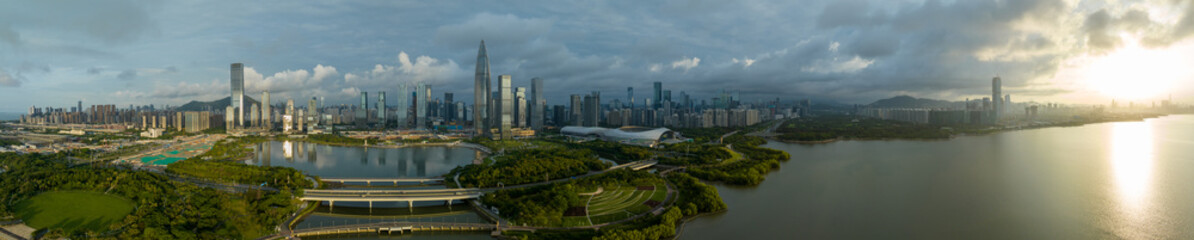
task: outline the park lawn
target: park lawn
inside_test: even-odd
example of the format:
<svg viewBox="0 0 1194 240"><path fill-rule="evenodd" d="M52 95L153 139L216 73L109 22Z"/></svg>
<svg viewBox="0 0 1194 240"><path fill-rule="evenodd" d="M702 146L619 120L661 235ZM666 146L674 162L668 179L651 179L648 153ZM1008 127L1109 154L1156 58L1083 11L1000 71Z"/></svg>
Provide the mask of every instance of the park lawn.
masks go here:
<svg viewBox="0 0 1194 240"><path fill-rule="evenodd" d="M723 161L719 164L724 165L729 164L743 159L743 158L742 154L727 148L723 147L721 147L721 149L727 152L731 155L731 158Z"/></svg>
<svg viewBox="0 0 1194 240"><path fill-rule="evenodd" d="M89 230L99 232L107 231L110 224L120 221L134 209L134 203L122 197L89 191L53 191L40 194L18 203L15 209L18 216L29 226L38 229L62 229L67 232L78 230Z"/></svg>
<svg viewBox="0 0 1194 240"><path fill-rule="evenodd" d="M603 193L596 196L589 202L588 209L593 224L598 224L616 221L628 218L638 214L650 211L651 207L643 204L649 200L663 201L661 200L666 197L666 190L663 186L656 184L654 190L639 190L634 186L621 186Z"/></svg>

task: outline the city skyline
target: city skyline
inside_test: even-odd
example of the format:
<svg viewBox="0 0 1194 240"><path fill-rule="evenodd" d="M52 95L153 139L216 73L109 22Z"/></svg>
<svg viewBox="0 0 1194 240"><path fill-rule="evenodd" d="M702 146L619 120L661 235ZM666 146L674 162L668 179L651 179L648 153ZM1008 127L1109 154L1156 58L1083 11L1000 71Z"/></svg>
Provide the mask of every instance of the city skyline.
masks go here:
<svg viewBox="0 0 1194 240"><path fill-rule="evenodd" d="M646 88L652 82L662 82L671 91L688 93L695 99L709 99L723 89L737 89L750 98L795 100L805 98L859 104L899 95L954 100L990 95L984 80L1002 76L1004 92L1015 94L1020 101L1105 104L1111 100L1148 102L1174 96L1174 101L1191 102L1190 73L1183 70L1109 72L1105 69L1133 63L1123 59L1154 58L1168 60L1156 67L1180 69L1194 48L1184 33L1189 6L1159 3L1096 6L1050 1L1015 1L1000 5L985 1L938 4L904 3L868 4L812 1L785 22L760 22L776 16L740 14L757 10L747 6L647 5L646 9L675 9L698 13L719 10L730 23L759 23L741 31L780 27L793 29L764 37L727 33L731 26L698 24L707 21L670 13L651 16L632 11L612 16L648 21L647 27L614 22L587 23L579 18L604 12L618 3L599 3L588 11L538 8L526 5L508 7L494 6L479 12L457 11L453 3L435 7L344 3L325 10L303 7L271 9L252 5L213 6L207 3L110 4L128 9L94 14L125 14L132 20L113 18L105 24L127 25L129 29L89 28L78 21L36 22L40 18L23 13L56 8L58 3L23 4L4 10L11 25L3 27L5 56L0 62L0 91L6 104L0 112L22 112L30 106L71 106L78 101L119 106L153 104L162 106L221 99L228 84L226 63L244 62L245 93L271 92L276 99L326 97L330 104L351 104L359 91L383 88L397 92L397 81L433 85L438 92L466 93L473 90L467 80L476 60L470 54L478 41L488 41L493 75L511 75L514 86L529 86L530 78L541 77L547 83L543 92L548 105L566 102L569 95L597 91L615 94L628 87ZM318 37L296 42L292 39L318 35L329 28L350 32L366 31L375 22L401 22L418 15L377 19L378 14L353 14L367 8L450 14L415 26L399 25L403 33L367 33L347 43ZM167 17L178 10L236 8L257 14L288 19L314 15L343 16L334 23L307 20L284 23L241 15L228 16L241 24L204 22L193 28L178 27L197 20L193 10ZM997 19L967 20L952 24L918 22L913 13L940 14L971 9L1008 14ZM1033 16L1064 11L1063 17L1051 21L1084 23L1063 27L1040 24L1051 31L1022 29L1014 23L1033 21ZM921 47L936 31L956 31L965 40L940 40L941 50ZM623 42L573 37L584 31L627 37ZM968 24L999 23L983 32L966 31ZM916 23L929 30L906 30L897 26ZM382 39L397 39L369 46L359 44ZM1004 40L978 40L1006 33ZM455 101L474 102L467 93ZM45 93L72 96L50 98ZM1145 80L1119 81L1137 76Z"/></svg>

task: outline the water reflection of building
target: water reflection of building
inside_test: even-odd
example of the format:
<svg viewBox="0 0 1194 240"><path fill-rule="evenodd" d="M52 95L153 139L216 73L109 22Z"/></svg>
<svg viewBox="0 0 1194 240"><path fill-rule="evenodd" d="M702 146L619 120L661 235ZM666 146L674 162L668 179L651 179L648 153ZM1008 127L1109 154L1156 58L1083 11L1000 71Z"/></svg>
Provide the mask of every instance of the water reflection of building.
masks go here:
<svg viewBox="0 0 1194 240"><path fill-rule="evenodd" d="M317 155L316 150L317 146L312 144L313 145L308 146L307 159L309 163L316 163L317 161Z"/></svg>
<svg viewBox="0 0 1194 240"><path fill-rule="evenodd" d="M367 147L363 147L365 148L359 148L360 150L360 164L363 166L367 166L368 164L368 160L367 158L369 150Z"/></svg>
<svg viewBox="0 0 1194 240"><path fill-rule="evenodd" d="M289 162L293 162L293 143L289 141L284 141L283 146L284 158Z"/></svg>
<svg viewBox="0 0 1194 240"><path fill-rule="evenodd" d="M379 154L378 161L379 165L383 165L382 166L386 165L386 163L387 153L389 152L388 149L381 149L381 150Z"/></svg>
<svg viewBox="0 0 1194 240"><path fill-rule="evenodd" d="M264 141L265 147L263 147L264 150L262 151L264 156L264 160L262 162L262 166L270 166L270 162L272 157L272 141Z"/></svg>

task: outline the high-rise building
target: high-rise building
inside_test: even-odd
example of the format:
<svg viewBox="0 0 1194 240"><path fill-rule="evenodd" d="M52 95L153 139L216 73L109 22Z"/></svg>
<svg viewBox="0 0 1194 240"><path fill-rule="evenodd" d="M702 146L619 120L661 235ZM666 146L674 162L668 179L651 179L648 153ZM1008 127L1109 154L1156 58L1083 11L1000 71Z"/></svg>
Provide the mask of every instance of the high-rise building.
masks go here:
<svg viewBox="0 0 1194 240"><path fill-rule="evenodd" d="M664 90L663 93L663 99L662 101L670 102L674 102L671 97L671 90Z"/></svg>
<svg viewBox="0 0 1194 240"><path fill-rule="evenodd" d="M597 92L592 93L594 94L587 95L584 97L582 110L583 126L588 126L593 127L598 126L598 121L600 109L599 96Z"/></svg>
<svg viewBox="0 0 1194 240"><path fill-rule="evenodd" d="M655 105L650 106L653 108L658 108L661 103L662 103L663 99L662 90L662 86L661 82L656 81L658 82L654 82L654 87L653 91L654 95L652 101L653 101Z"/></svg>
<svg viewBox="0 0 1194 240"><path fill-rule="evenodd" d="M1002 116L1003 110L1001 87L1001 77L996 77L992 79L992 98L991 96L993 111L995 112L993 117L996 121Z"/></svg>
<svg viewBox="0 0 1194 240"><path fill-rule="evenodd" d="M262 120L261 126L264 126L267 130L272 129L272 123L270 95L268 91L264 91L262 97L261 122Z"/></svg>
<svg viewBox="0 0 1194 240"><path fill-rule="evenodd" d="M386 92L382 91L378 93L378 101L375 105L377 109L377 116L379 123L379 128L385 129L387 124L387 115L386 96Z"/></svg>
<svg viewBox="0 0 1194 240"><path fill-rule="evenodd" d="M77 105L76 112L82 112L82 102L81 100L77 102Z"/></svg>
<svg viewBox="0 0 1194 240"><path fill-rule="evenodd" d="M360 94L360 104L356 111L356 118L354 122L357 128L363 128L367 125L368 119L368 109L367 92L363 91Z"/></svg>
<svg viewBox="0 0 1194 240"><path fill-rule="evenodd" d="M528 126L527 123L528 115L527 117L528 108L526 96L526 88L522 87L515 88L513 107L514 120L512 125L519 128L524 128Z"/></svg>
<svg viewBox="0 0 1194 240"><path fill-rule="evenodd" d="M407 83L400 83L399 86L398 103L396 111L396 117L397 127L400 129L406 129L409 125L408 121L409 111L409 105L408 100L411 96L411 92L409 92Z"/></svg>
<svg viewBox="0 0 1194 240"><path fill-rule="evenodd" d="M414 96L415 116L415 129L422 129L425 127L424 122L426 117L427 99L426 93L424 93L424 87L427 85L420 84L416 84L416 88Z"/></svg>
<svg viewBox="0 0 1194 240"><path fill-rule="evenodd" d="M628 87L627 90L627 94L629 106L629 108L633 109L635 104L634 101L633 91L633 87Z"/></svg>
<svg viewBox="0 0 1194 240"><path fill-rule="evenodd" d="M540 131L543 129L544 111L547 106L543 90L543 78L536 77L532 78L531 91L530 124L531 130Z"/></svg>
<svg viewBox="0 0 1194 240"><path fill-rule="evenodd" d="M454 103L454 93L444 92L444 102L441 116L445 122L451 122L456 120L456 106Z"/></svg>
<svg viewBox="0 0 1194 240"><path fill-rule="evenodd" d="M565 122L570 122L570 125L575 126L583 126L583 121L581 116L582 112L582 103L581 96L573 93L570 97L570 114L567 114L571 117Z"/></svg>
<svg viewBox="0 0 1194 240"><path fill-rule="evenodd" d="M511 88L512 80L510 75L499 75L499 81L500 117L500 127L499 131L501 139L508 139L512 136L510 131L513 120L513 97L511 93Z"/></svg>
<svg viewBox="0 0 1194 240"><path fill-rule="evenodd" d="M237 127L243 126L245 106L244 105L244 82L243 63L233 63L231 66L231 75L230 79L231 91L231 106L236 109L236 117L234 126ZM233 128L231 125L227 128Z"/></svg>
<svg viewBox="0 0 1194 240"><path fill-rule="evenodd" d="M479 49L476 63L476 67L474 87L474 99L473 122L476 133L484 135L489 134L490 130L489 121L488 117L492 114L489 110L490 92L490 76L489 61L484 42L482 39Z"/></svg>
<svg viewBox="0 0 1194 240"><path fill-rule="evenodd" d="M319 119L318 115L319 109L317 103L317 99L316 97L312 97L308 102L307 107L307 111L306 113L309 119L307 124L314 125L319 121Z"/></svg>
<svg viewBox="0 0 1194 240"><path fill-rule="evenodd" d="M431 98L431 92L432 92L430 84L425 84L421 90L418 97L422 104L419 108L422 109L419 121L419 128L424 128L428 127L429 120L427 115L431 115L435 108L433 103L430 102Z"/></svg>
<svg viewBox="0 0 1194 240"><path fill-rule="evenodd" d="M554 105L552 109L552 122L554 126L561 127L566 126L568 121L567 122L568 115L563 105Z"/></svg>

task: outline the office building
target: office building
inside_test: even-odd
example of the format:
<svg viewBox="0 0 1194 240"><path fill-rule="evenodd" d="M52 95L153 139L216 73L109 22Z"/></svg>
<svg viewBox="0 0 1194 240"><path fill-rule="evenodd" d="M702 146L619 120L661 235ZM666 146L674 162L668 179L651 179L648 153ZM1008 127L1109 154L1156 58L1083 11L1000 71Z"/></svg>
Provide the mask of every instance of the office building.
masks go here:
<svg viewBox="0 0 1194 240"><path fill-rule="evenodd" d="M633 87L628 87L627 90L627 100L629 105L628 107L632 109L633 109L635 104L634 100Z"/></svg>
<svg viewBox="0 0 1194 240"><path fill-rule="evenodd" d="M377 118L379 122L378 128L385 129L387 124L387 115L386 96L386 92L382 91L378 93L378 102L374 105L376 106Z"/></svg>
<svg viewBox="0 0 1194 240"><path fill-rule="evenodd" d="M442 114L439 116L446 122L452 122L456 120L456 107L454 103L454 93L444 92L444 100L442 110Z"/></svg>
<svg viewBox="0 0 1194 240"><path fill-rule="evenodd" d="M409 106L408 99L410 98L411 94L408 89L408 84L404 83L399 84L398 100L396 112L396 120L397 128L401 129L405 129L409 127L408 119L409 113Z"/></svg>
<svg viewBox="0 0 1194 240"><path fill-rule="evenodd" d="M511 88L512 80L510 75L499 75L499 95L500 103L499 101L500 113L500 126L499 133L501 139L509 139L511 135L510 131L513 120L513 97L511 93Z"/></svg>
<svg viewBox="0 0 1194 240"><path fill-rule="evenodd" d="M264 91L262 96L261 121L261 125L267 129L272 129L272 123L270 95L268 91Z"/></svg>
<svg viewBox="0 0 1194 240"><path fill-rule="evenodd" d="M235 125L229 125L229 128L239 127L243 126L245 106L244 105L244 82L243 63L233 63L231 66L231 106L236 110L235 119ZM227 114L232 115L232 113L228 113Z"/></svg>
<svg viewBox="0 0 1194 240"><path fill-rule="evenodd" d="M991 99L992 109L995 113L994 114L994 119L998 120L1002 115L1004 109L1003 108L1002 99L1003 101L1001 90L1001 77L996 77L992 79L992 95Z"/></svg>
<svg viewBox="0 0 1194 240"><path fill-rule="evenodd" d="M527 127L527 110L526 89L522 87L515 88L513 107L513 117L514 121L513 121L512 125L517 128L523 128Z"/></svg>
<svg viewBox="0 0 1194 240"><path fill-rule="evenodd" d="M476 65L474 88L474 97L473 124L477 134L490 134L490 119L488 119L491 114L489 110L490 92L490 76L489 61L483 39L480 44Z"/></svg>
<svg viewBox="0 0 1194 240"><path fill-rule="evenodd" d="M662 90L662 86L661 82L654 82L653 96L652 101L655 105L652 105L649 107L654 108L659 108L663 100Z"/></svg>
<svg viewBox="0 0 1194 240"><path fill-rule="evenodd" d="M547 107L543 89L543 79L538 77L532 78L531 91L530 124L530 128L538 132L543 130L544 111Z"/></svg>
<svg viewBox="0 0 1194 240"><path fill-rule="evenodd" d="M574 94L570 96L570 112L568 121L570 124L568 125L578 126L583 126L583 121L581 116L582 112L582 104L581 95Z"/></svg>

